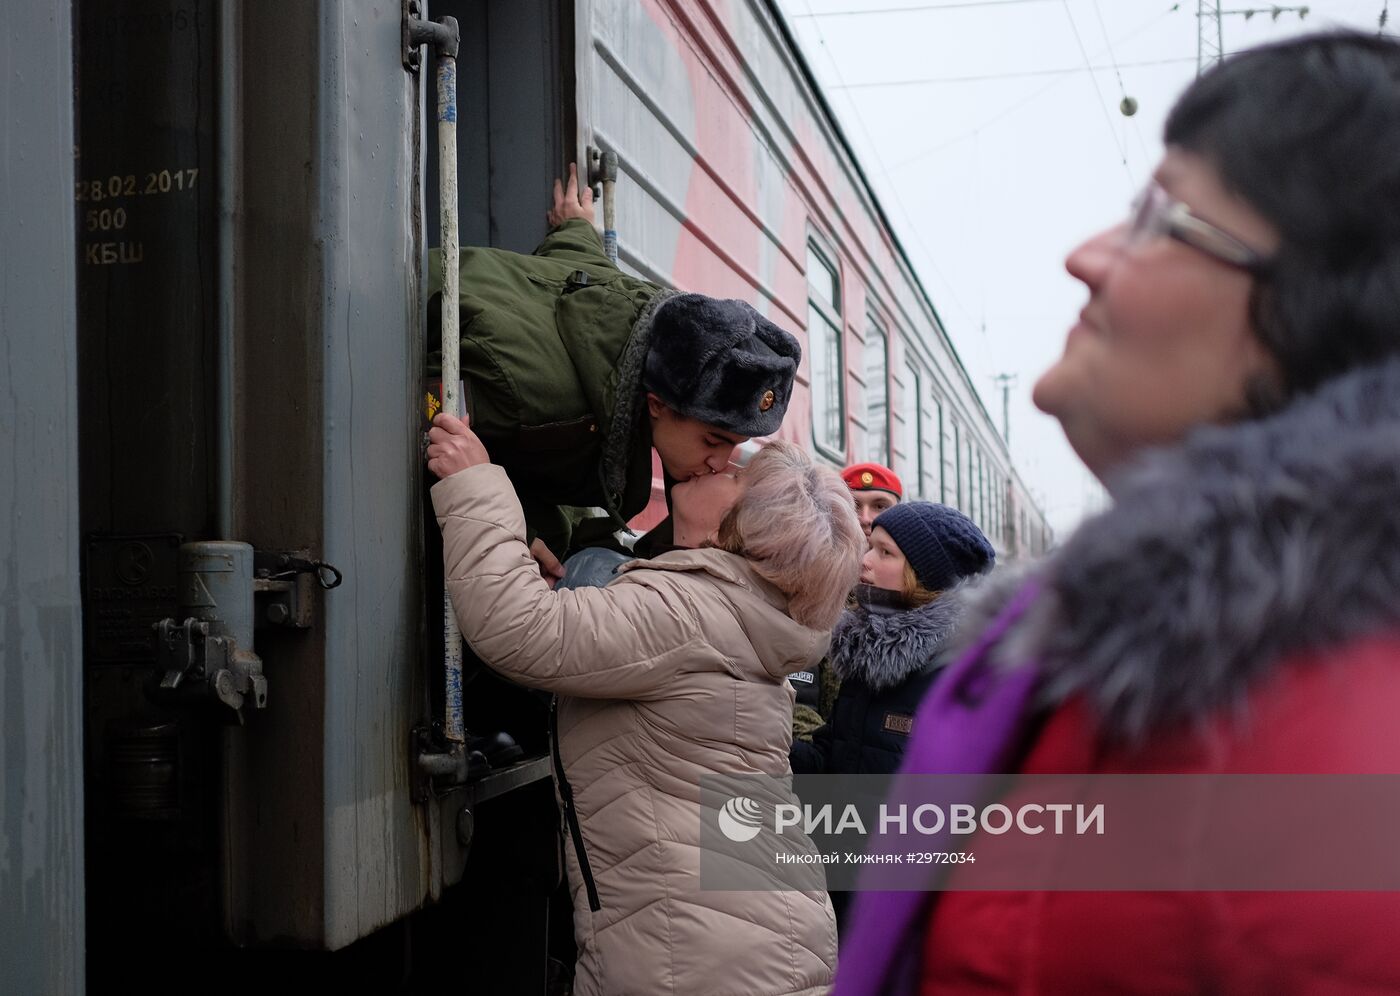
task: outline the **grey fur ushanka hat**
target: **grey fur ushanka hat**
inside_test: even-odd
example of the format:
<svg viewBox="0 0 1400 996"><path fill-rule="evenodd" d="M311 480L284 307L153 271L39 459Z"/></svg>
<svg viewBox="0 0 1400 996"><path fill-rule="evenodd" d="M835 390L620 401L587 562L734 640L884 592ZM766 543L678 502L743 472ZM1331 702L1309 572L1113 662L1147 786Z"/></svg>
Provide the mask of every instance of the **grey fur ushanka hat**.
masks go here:
<svg viewBox="0 0 1400 996"><path fill-rule="evenodd" d="M666 300L655 312L644 369L644 385L678 413L742 436L764 436L778 431L786 412L802 351L796 339L743 301L712 298L701 294L678 294Z"/></svg>

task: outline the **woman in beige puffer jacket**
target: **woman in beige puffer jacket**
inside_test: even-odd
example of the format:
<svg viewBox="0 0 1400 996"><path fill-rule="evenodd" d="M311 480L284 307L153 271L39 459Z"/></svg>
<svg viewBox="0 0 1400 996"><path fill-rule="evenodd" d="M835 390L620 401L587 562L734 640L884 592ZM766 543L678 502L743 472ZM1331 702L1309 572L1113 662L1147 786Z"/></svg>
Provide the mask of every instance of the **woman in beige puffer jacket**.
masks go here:
<svg viewBox="0 0 1400 996"><path fill-rule="evenodd" d="M485 663L516 682L558 694L557 749L582 836L566 848L579 954L574 991L580 995L821 994L831 985L836 953L835 922L828 896L822 891L703 891L698 878L701 827L700 776L715 773L787 775L793 696L786 675L815 665L826 649L831 627L856 576L862 536L843 483L790 444L771 444L745 470L739 498L719 528L719 548L684 550L629 564L609 587L551 592L527 550L522 512L506 478L464 424L440 415L431 436L429 468L444 478L431 492L443 536L448 588L465 637Z"/></svg>

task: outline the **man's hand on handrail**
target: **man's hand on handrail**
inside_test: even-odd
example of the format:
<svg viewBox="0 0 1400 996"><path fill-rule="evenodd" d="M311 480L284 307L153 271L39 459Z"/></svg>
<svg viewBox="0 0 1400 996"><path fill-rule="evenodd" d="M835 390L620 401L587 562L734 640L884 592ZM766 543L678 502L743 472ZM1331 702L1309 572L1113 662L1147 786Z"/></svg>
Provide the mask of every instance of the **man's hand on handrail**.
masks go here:
<svg viewBox="0 0 1400 996"><path fill-rule="evenodd" d="M547 220L552 228L557 228L569 220L577 218L594 223L595 213L592 190L585 182L581 187L578 181L576 164L570 164L567 186L563 185L559 179L554 180L553 191L553 206L547 213Z"/></svg>

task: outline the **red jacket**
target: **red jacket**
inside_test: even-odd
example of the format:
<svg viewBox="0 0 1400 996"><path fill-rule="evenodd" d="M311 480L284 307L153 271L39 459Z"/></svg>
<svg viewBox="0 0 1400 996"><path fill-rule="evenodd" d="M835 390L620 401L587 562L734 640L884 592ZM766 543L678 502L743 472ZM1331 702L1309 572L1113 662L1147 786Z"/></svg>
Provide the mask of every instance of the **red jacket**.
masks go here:
<svg viewBox="0 0 1400 996"><path fill-rule="evenodd" d="M1024 996L1112 993L1362 994L1400 992L1400 893L1281 892L948 892L939 897L924 933L923 994L1015 993ZM1248 692L1246 713L1222 708L1208 730L1155 737L1144 750L1096 749L1092 716L1081 696L1052 713L1021 768L1026 773L1400 774L1400 631L1390 635L1353 640L1328 652L1291 657Z"/></svg>

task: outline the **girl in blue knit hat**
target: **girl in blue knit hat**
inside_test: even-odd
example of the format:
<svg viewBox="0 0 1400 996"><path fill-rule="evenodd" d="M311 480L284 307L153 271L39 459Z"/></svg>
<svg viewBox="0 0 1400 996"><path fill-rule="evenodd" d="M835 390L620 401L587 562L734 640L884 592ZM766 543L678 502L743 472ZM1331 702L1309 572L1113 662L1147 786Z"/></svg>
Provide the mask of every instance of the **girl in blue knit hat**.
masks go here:
<svg viewBox="0 0 1400 996"><path fill-rule="evenodd" d="M945 660L943 651L962 614L961 582L991 569L996 556L990 543L974 523L953 507L931 502L909 502L887 509L875 519L854 600L833 629L829 660L842 684L829 721L814 733L810 742L795 741L790 752L794 773L872 774L894 772L899 766L917 706Z"/></svg>

